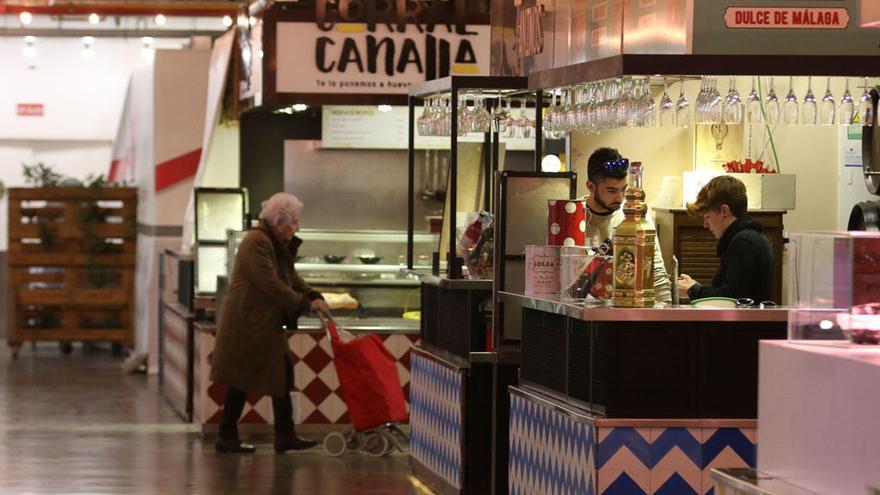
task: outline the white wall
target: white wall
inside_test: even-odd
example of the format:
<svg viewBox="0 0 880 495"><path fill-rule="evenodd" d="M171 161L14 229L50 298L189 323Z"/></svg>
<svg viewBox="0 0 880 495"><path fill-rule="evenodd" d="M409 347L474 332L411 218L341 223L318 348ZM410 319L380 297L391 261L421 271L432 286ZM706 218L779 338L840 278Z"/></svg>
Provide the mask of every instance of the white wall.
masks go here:
<svg viewBox="0 0 880 495"><path fill-rule="evenodd" d="M238 122L222 123L215 127L207 157L207 167L204 174L202 183L200 187L240 187L239 166L240 143Z"/></svg>
<svg viewBox="0 0 880 495"><path fill-rule="evenodd" d="M112 143L116 136L129 78L133 69L145 63L140 54L141 44L139 39L121 39L97 38L94 43L96 57L89 62L81 57L82 41L78 38L38 38L36 43L37 55L35 59L26 59L22 53L24 42L21 37L0 37L0 158L0 178L7 187L25 186L21 172L22 163L44 162L65 175L83 179L90 174L108 173L111 157ZM38 103L44 105L45 116L40 117L20 117L15 114L17 103ZM0 251L7 250L6 199L0 205ZM158 47L181 47L181 40L155 40Z"/></svg>

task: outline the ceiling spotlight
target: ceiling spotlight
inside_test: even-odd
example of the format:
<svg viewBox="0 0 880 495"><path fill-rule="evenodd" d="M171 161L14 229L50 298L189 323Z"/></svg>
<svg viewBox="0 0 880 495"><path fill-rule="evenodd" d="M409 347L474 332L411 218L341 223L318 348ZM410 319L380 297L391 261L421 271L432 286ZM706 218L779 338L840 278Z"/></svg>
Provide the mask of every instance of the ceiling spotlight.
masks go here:
<svg viewBox="0 0 880 495"><path fill-rule="evenodd" d="M379 112L386 113L392 110L392 105L382 104L377 106L377 108Z"/></svg>
<svg viewBox="0 0 880 495"><path fill-rule="evenodd" d="M83 48L81 52L82 58L86 60L93 60L95 57L95 51L93 47L94 41L94 37L90 36L85 36L82 38L83 44Z"/></svg>
<svg viewBox="0 0 880 495"><path fill-rule="evenodd" d="M240 14L237 18L237 19L236 23L239 28L246 28L248 25L248 18L245 14Z"/></svg>
<svg viewBox="0 0 880 495"><path fill-rule="evenodd" d="M222 21L223 26L228 28L228 27L232 26L233 22L232 18L228 15L224 15L226 16L223 16Z"/></svg>
<svg viewBox="0 0 880 495"><path fill-rule="evenodd" d="M290 107L293 111L297 112L301 112L306 110L308 108L306 104L297 103L299 104L295 104Z"/></svg>
<svg viewBox="0 0 880 495"><path fill-rule="evenodd" d="M19 17L20 21L23 25L30 25L33 19L32 14L26 11L20 13Z"/></svg>
<svg viewBox="0 0 880 495"><path fill-rule="evenodd" d="M248 21L251 27L255 26L257 23L257 18L252 16L253 17L250 17Z"/></svg>
<svg viewBox="0 0 880 495"><path fill-rule="evenodd" d="M91 13L88 17L88 22L93 25L99 24L101 20L98 14L94 13Z"/></svg>
<svg viewBox="0 0 880 495"><path fill-rule="evenodd" d="M162 26L166 24L166 17L162 14L161 13L156 15L155 20L155 24L159 26Z"/></svg>
<svg viewBox="0 0 880 495"><path fill-rule="evenodd" d="M25 36L25 46L22 52L24 57L28 59L32 59L36 58L37 54L35 46L36 38L33 36Z"/></svg>

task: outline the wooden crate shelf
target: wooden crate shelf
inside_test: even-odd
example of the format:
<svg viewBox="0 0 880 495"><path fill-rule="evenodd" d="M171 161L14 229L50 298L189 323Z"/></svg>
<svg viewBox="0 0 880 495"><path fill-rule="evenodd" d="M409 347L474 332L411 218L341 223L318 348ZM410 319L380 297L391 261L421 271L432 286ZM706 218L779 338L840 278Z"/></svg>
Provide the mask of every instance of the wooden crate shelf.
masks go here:
<svg viewBox="0 0 880 495"><path fill-rule="evenodd" d="M137 191L133 188L108 188L100 189L60 187L27 189L15 188L9 190L9 301L13 312L9 343L16 356L23 341L53 340L66 341L110 341L127 347L133 344L134 272L136 257L136 232Z"/></svg>

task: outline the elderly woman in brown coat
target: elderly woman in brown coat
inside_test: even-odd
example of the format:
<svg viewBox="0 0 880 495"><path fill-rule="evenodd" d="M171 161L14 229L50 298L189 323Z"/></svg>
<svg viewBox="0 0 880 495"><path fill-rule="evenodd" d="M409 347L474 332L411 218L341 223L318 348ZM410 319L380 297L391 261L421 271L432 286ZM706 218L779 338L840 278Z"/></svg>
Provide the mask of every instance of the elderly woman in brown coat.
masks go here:
<svg viewBox="0 0 880 495"><path fill-rule="evenodd" d="M277 193L264 203L260 216L260 226L250 231L239 246L232 275L221 307L215 348L212 359L211 381L230 387L224 402L223 415L215 450L219 452L253 453L254 446L241 443L236 426L249 392L271 396L274 416L275 448L277 453L314 447L315 442L300 439L295 434L292 416L292 405L289 393L293 386L292 361L282 325L294 326L297 318L305 312L328 309L320 293L314 290L299 277L294 268L294 260L302 240L294 236L298 230L302 204L294 195Z"/></svg>

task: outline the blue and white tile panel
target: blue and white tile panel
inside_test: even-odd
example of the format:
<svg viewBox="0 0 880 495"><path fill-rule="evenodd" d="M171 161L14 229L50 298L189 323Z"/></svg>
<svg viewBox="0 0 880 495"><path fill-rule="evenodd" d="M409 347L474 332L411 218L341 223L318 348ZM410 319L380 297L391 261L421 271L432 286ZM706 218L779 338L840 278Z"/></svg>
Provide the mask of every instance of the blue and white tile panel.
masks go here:
<svg viewBox="0 0 880 495"><path fill-rule="evenodd" d="M510 431L509 486L511 495L698 495L714 495L714 484L709 474L711 468L755 466L756 430L752 421L670 420L675 426L663 427L663 420L606 420L573 416L514 393L511 397ZM739 427L725 426L734 423L740 423ZM743 428L741 422L752 425Z"/></svg>
<svg viewBox="0 0 880 495"><path fill-rule="evenodd" d="M410 455L421 464L432 471L456 489L461 489L463 478L462 446L463 442L462 406L463 402L463 371L448 367L417 352L411 354L410 399Z"/></svg>
<svg viewBox="0 0 880 495"><path fill-rule="evenodd" d="M593 425L557 411L538 403L511 393L509 433L510 444L508 477L510 495L540 494L545 495L591 495L595 493L596 472L594 466L595 434Z"/></svg>

